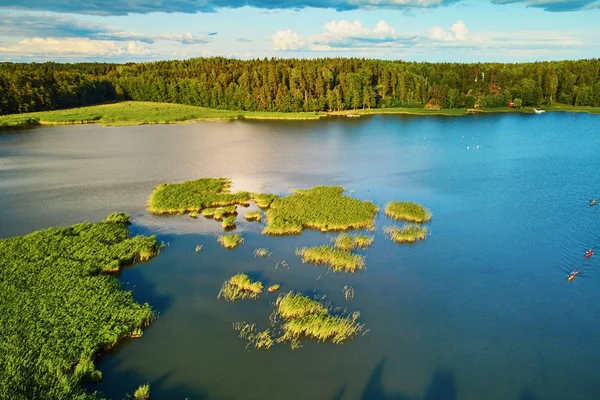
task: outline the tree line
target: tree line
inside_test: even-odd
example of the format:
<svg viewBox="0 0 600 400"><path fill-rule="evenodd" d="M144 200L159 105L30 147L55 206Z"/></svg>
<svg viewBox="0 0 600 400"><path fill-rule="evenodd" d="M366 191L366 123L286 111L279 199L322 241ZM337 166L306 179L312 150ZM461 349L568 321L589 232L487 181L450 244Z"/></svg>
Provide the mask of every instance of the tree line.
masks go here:
<svg viewBox="0 0 600 400"><path fill-rule="evenodd" d="M336 58L314 59L271 59L239 60L216 57L184 60L121 64L93 63L68 64L48 63L0 63L0 114L18 113L67 108L125 99L176 103L231 110L300 112L304 111L337 111L364 108L411 107L444 108L503 107L512 101L527 106L559 103L577 106L600 106L600 59L510 64L492 63L433 63Z"/></svg>

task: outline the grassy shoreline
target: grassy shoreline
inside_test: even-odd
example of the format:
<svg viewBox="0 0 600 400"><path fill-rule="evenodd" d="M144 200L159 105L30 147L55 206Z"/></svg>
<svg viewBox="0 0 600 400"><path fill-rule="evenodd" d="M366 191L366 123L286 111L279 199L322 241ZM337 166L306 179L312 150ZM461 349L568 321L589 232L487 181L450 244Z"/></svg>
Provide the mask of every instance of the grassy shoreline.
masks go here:
<svg viewBox="0 0 600 400"><path fill-rule="evenodd" d="M534 113L533 108L516 109L512 108L476 109L443 109L405 108L386 108L350 110L335 112L303 112L299 113L283 112L264 112L219 110L178 104L127 101L116 103L61 110L8 115L0 116L0 127L13 127L37 125L56 125L85 124L96 123L105 126L128 126L150 124L182 124L203 121L222 122L242 119L253 120L315 120L328 117L340 117L350 115L356 116L380 114L390 114L450 116L462 116L470 114L503 113ZM549 112L586 112L592 114L600 114L600 107L580 107L559 104L542 108Z"/></svg>

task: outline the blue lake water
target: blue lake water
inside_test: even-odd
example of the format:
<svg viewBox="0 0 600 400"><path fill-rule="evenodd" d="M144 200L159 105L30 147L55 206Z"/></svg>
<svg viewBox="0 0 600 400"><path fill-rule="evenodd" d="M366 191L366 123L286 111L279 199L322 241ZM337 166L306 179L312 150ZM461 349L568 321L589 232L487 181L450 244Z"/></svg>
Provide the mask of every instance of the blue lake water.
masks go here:
<svg viewBox="0 0 600 400"><path fill-rule="evenodd" d="M600 206L589 207L591 198L600 198L600 115L547 113L542 115L482 115L459 117L380 116L302 121L203 123L130 127L70 126L42 127L0 131L0 237L18 235L45 227L100 220L113 210L132 213L132 233L155 234L168 245L156 259L124 271L120 280L140 302L149 302L160 315L142 338L127 342L97 362L105 380L90 388L118 400L143 382L149 382L155 399L287 399L365 400L600 399ZM389 200L410 200L424 204L433 211L429 239L414 245L396 245L383 236L382 227L395 224L380 213L373 247L365 251L367 269L354 275L328 272L326 268L300 263L295 248L328 243L337 234L307 230L298 237L267 237L260 234L262 224L243 221L243 213L256 208L240 208L237 228L246 242L235 250L225 250L215 241L221 230L219 221L183 216L151 216L144 211L147 197L158 183L219 176L232 177L234 188L287 194L291 189L325 185L343 185L351 196L372 200L382 208ZM283 289L325 296L333 305L359 312L367 333L341 345L304 341L297 351L282 343L265 352L249 348L231 327L237 321L255 322L259 328L267 328L275 294L229 304L216 298L223 281L241 271L268 284L280 283ZM263 259L253 255L257 247L268 247L273 254ZM355 299L345 300L343 286L354 286ZM568 272L578 267L582 274L568 284ZM593 247L599 253L586 260L583 253Z"/></svg>

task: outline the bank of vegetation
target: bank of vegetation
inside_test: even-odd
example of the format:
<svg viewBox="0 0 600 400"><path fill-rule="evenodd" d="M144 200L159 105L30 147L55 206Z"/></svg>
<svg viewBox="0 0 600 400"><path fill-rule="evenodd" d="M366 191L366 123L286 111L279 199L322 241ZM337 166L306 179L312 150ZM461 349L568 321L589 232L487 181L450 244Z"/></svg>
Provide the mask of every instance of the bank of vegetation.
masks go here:
<svg viewBox="0 0 600 400"><path fill-rule="evenodd" d="M159 251L155 237L130 237L126 228L128 217L124 214L112 214L105 222L80 224L37 231L27 235L0 240L0 355L0 399L97 399L96 394L86 393L79 384L85 380L97 381L103 377L93 364L98 354L114 348L121 340L141 336L143 329L156 317L149 305L136 303L130 292L123 290L113 273L136 262L149 259Z"/></svg>

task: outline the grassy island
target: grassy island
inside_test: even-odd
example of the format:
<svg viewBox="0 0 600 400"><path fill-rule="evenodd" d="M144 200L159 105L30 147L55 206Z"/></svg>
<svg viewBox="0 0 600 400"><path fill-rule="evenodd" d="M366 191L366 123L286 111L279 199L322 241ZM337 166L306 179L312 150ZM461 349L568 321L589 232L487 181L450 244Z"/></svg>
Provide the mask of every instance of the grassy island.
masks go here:
<svg viewBox="0 0 600 400"><path fill-rule="evenodd" d="M323 231L338 231L350 229L373 228L374 218L378 211L377 206L369 201L364 201L346 196L342 187L317 186L311 189L303 190L296 189L291 195L275 199L266 213L267 224L262 233L273 235L281 235L300 234L304 228L311 228Z"/></svg>
<svg viewBox="0 0 600 400"><path fill-rule="evenodd" d="M245 219L249 221L256 221L260 222L261 220L261 216L260 211L252 211L254 212L249 212L245 214Z"/></svg>
<svg viewBox="0 0 600 400"><path fill-rule="evenodd" d="M226 234L218 237L218 242L224 247L228 249L232 249L243 243L243 238L238 234Z"/></svg>
<svg viewBox="0 0 600 400"><path fill-rule="evenodd" d="M354 250L359 248L361 249L365 249L369 247L373 244L374 240L374 236L358 235L351 235L346 233L342 233L335 239L334 246L339 249L343 250L348 251Z"/></svg>
<svg viewBox="0 0 600 400"><path fill-rule="evenodd" d="M410 222L422 223L431 219L432 213L422 205L411 202L399 202L395 201L387 204L385 210L385 214L389 217L396 220L402 220Z"/></svg>
<svg viewBox="0 0 600 400"><path fill-rule="evenodd" d="M109 273L158 254L158 246L154 237L137 236L130 239L126 226L129 217L125 214L112 214L105 222L80 224L37 231L27 235L0 240L0 326L2 338L0 345L0 397L8 399L97 399L95 395L86 393L80 386L81 380L101 380L101 373L95 369L94 360L98 354L112 348L125 338L138 337L155 317L149 305L136 303L130 292L123 290L114 276Z"/></svg>
<svg viewBox="0 0 600 400"><path fill-rule="evenodd" d="M364 257L358 254L353 254L348 251L325 245L324 246L310 247L305 247L296 251L297 255L301 257L304 263L313 263L319 265L326 265L335 271L351 272L353 273L365 267Z"/></svg>
<svg viewBox="0 0 600 400"><path fill-rule="evenodd" d="M224 283L218 295L218 298L223 298L226 300L231 302L240 299L251 298L255 299L262 293L263 285L261 282L252 282L250 278L245 274L240 273L231 277L231 278Z"/></svg>
<svg viewBox="0 0 600 400"><path fill-rule="evenodd" d="M384 233L390 237L394 242L399 243L409 243L417 241L426 239L428 232L427 227L416 224L407 224L402 227L391 226L384 228Z"/></svg>

